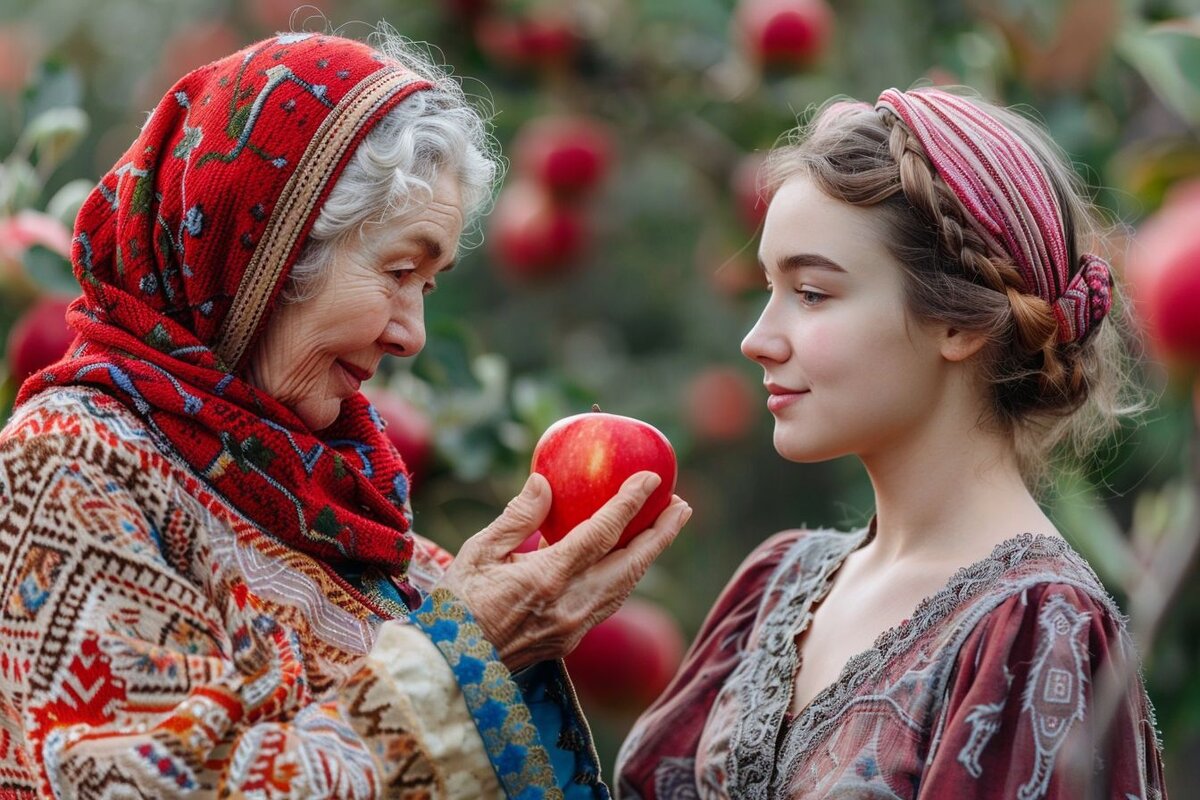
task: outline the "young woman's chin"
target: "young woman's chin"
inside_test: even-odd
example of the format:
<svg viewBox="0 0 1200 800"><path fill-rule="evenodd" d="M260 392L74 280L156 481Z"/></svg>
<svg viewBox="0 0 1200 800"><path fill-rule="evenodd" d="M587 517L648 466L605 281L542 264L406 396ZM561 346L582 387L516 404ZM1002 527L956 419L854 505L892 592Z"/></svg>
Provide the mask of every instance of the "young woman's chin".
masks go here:
<svg viewBox="0 0 1200 800"><path fill-rule="evenodd" d="M846 447L839 447L831 442L821 442L803 439L794 435L787 435L777 429L773 441L777 453L786 460L804 464L825 462L850 454Z"/></svg>

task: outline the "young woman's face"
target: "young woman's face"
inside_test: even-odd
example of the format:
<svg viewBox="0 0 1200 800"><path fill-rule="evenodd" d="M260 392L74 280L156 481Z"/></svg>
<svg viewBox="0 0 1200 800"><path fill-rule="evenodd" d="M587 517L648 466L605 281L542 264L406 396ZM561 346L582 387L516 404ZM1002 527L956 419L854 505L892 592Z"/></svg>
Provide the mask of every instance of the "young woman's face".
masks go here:
<svg viewBox="0 0 1200 800"><path fill-rule="evenodd" d="M806 176L785 181L769 205L759 254L769 285L769 298L756 324L742 342L742 352L764 368L768 407L775 418L774 444L781 455L793 461L814 462L854 453L863 458L900 445L934 417L948 373L934 330L920 324L906 312L901 265L886 249L878 212L829 198Z"/></svg>

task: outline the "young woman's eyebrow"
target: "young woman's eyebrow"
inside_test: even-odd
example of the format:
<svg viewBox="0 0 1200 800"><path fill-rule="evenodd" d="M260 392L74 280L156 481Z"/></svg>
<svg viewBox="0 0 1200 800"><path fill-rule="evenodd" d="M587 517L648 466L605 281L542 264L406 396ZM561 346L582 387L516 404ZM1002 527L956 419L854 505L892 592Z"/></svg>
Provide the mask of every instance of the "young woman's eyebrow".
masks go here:
<svg viewBox="0 0 1200 800"><path fill-rule="evenodd" d="M821 255L808 253L799 253L780 258L777 264L778 271L785 274L791 273L803 268L821 269L839 273L846 273L847 270L835 262ZM766 267L760 256L757 261L765 273Z"/></svg>

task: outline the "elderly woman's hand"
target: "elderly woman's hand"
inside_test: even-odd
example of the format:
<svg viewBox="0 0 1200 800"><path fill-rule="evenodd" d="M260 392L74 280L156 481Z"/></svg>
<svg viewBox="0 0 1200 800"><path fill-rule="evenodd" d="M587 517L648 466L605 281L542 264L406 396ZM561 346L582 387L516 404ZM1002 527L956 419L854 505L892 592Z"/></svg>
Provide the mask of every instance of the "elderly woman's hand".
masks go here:
<svg viewBox="0 0 1200 800"><path fill-rule="evenodd" d="M606 505L556 544L528 553L511 552L543 522L551 503L551 489L545 478L535 472L497 520L465 543L440 584L464 601L508 668L514 671L539 661L563 656L572 650L587 631L620 607L655 558L668 546L691 515L691 508L677 495L649 529L635 537L625 548L609 553L626 525L661 481L655 473L641 472L629 478Z"/></svg>

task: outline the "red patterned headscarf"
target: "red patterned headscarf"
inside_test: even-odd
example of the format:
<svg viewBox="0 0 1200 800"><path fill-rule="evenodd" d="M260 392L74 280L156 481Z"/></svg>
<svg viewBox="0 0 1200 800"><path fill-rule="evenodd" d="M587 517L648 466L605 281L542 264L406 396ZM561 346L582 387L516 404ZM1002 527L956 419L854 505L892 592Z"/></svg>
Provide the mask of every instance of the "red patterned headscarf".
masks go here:
<svg viewBox="0 0 1200 800"><path fill-rule="evenodd" d="M1112 302L1112 278L1107 264L1099 255L1083 254L1075 266L1069 262L1062 211L1050 180L1029 147L999 121L965 98L932 87L903 92L893 88L881 93L875 109L886 109L900 118L923 147L932 165L968 211L970 223L997 256L1011 259L1024 277L1025 290L1050 303L1058 322L1059 343L1084 341L1109 312Z"/></svg>
<svg viewBox="0 0 1200 800"><path fill-rule="evenodd" d="M335 577L372 575L395 584L408 604L420 601L405 577L413 546L407 515L408 477L399 455L382 433L378 418L360 394L345 401L338 420L325 431L311 432L292 411L243 380L239 372L279 297L326 197L367 131L402 100L430 84L364 44L330 35L282 34L187 74L161 100L136 140L87 199L77 218L71 261L84 293L67 315L78 336L70 355L25 382L17 402L56 386L81 385L101 388L134 411L157 437L266 534L319 560Z"/></svg>

